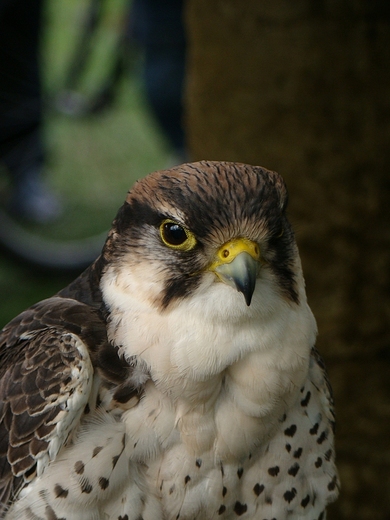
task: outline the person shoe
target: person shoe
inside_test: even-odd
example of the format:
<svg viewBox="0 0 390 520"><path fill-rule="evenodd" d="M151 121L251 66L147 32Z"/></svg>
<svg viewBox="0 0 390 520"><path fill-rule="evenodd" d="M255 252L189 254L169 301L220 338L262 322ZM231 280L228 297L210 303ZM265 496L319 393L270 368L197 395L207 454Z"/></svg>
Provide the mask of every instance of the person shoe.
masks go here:
<svg viewBox="0 0 390 520"><path fill-rule="evenodd" d="M56 220L62 215L63 211L62 205L58 197L51 189L43 179L40 171L34 171L26 174L16 182L11 192L8 206L8 210L15 218L37 224L46 224Z"/></svg>

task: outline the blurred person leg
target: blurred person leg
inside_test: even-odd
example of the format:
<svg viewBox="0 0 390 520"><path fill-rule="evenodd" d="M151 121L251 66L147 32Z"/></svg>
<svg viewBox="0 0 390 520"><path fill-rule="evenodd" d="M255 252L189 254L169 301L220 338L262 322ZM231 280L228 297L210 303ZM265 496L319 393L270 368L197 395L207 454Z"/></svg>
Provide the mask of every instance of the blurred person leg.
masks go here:
<svg viewBox="0 0 390 520"><path fill-rule="evenodd" d="M184 162L188 160L183 119L183 89L185 73L186 39L183 21L183 0L134 0L132 6L130 17L130 35L142 48L144 55L144 63L143 76L146 96L155 117L164 134L167 138L173 150L172 162Z"/></svg>
<svg viewBox="0 0 390 520"><path fill-rule="evenodd" d="M61 211L61 206L56 196L51 192L43 178L45 154L42 133L42 117L43 107L40 70L40 55L39 50L43 0L0 0L0 162L8 171L11 179L12 189L7 205L9 211L15 215L34 222L43 223L58 217Z"/></svg>

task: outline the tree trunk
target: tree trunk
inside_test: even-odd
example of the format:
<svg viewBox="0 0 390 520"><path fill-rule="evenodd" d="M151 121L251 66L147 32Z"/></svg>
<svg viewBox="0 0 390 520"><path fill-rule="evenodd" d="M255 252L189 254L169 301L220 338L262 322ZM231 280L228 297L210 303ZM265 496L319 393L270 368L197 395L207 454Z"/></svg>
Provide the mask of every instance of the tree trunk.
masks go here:
<svg viewBox="0 0 390 520"><path fill-rule="evenodd" d="M296 230L307 284L308 298L319 325L318 346L327 363L335 394L338 425L336 436L339 469L342 483L341 497L329 514L330 519L390 520L390 349L389 342L390 300L390 75L390 3L386 0L347 0L340 2L313 0L262 2L258 0L187 0L187 23L189 34L187 101L187 125L191 154L194 159L227 160L257 164L278 171L286 179L290 194L290 216Z"/></svg>

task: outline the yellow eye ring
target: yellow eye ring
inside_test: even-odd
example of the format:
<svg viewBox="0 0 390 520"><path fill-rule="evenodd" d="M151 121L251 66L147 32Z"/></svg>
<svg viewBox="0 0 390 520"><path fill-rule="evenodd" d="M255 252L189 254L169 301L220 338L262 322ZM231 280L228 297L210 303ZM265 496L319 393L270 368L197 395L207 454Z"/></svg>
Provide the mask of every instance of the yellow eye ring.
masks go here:
<svg viewBox="0 0 390 520"><path fill-rule="evenodd" d="M189 251L195 247L196 243L196 239L194 235L186 228L174 221L170 219L165 219L161 224L159 229L161 238L165 245L173 249L184 251Z"/></svg>

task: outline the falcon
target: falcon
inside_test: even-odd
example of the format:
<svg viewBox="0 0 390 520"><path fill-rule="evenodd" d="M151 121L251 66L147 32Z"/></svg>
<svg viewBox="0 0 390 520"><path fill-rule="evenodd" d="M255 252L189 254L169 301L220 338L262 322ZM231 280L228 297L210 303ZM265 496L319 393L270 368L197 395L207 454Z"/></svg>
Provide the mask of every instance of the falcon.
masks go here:
<svg viewBox="0 0 390 520"><path fill-rule="evenodd" d="M246 519L271 520L324 519L327 504L336 499L339 485L334 459L334 417L331 391L321 358L315 350L316 324L306 300L304 280L295 239L286 215L287 193L284 181L277 173L255 166L225 162L197 162L154 173L136 183L117 214L100 256L84 273L55 296L34 305L5 326L0 337L0 515L7 520L163 520Z"/></svg>

